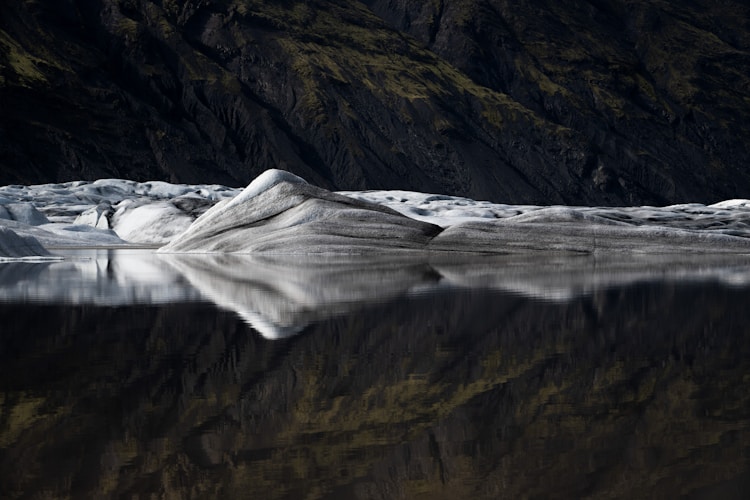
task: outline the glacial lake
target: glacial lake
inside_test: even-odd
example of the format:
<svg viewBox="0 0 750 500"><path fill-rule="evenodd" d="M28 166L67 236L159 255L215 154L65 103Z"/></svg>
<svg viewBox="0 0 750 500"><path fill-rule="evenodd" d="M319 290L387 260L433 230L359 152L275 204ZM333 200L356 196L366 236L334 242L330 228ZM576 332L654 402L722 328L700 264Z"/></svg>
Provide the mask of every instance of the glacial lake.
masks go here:
<svg viewBox="0 0 750 500"><path fill-rule="evenodd" d="M374 498L378 499L531 498L750 498L750 258L620 257L610 259L553 255L460 259L256 258L160 255L148 250L67 250L63 262L0 263L0 487L2 498Z"/></svg>

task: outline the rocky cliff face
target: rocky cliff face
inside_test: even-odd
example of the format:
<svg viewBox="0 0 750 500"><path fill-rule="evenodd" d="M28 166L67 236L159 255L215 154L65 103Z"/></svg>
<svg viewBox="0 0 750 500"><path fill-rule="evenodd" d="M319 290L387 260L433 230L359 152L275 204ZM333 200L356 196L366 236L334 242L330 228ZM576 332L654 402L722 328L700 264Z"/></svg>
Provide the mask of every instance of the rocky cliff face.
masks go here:
<svg viewBox="0 0 750 500"><path fill-rule="evenodd" d="M53 2L7 0L0 8L0 183L29 183L108 177L243 185L267 168L285 168L323 187L343 189L394 188L434 191L504 202L590 204L654 204L745 197L750 190L747 143L750 132L750 7L738 0L720 3L698 0L675 4L625 0L561 2L537 0L520 5L502 0L406 1L281 0L270 2L250 0L64 0Z"/></svg>

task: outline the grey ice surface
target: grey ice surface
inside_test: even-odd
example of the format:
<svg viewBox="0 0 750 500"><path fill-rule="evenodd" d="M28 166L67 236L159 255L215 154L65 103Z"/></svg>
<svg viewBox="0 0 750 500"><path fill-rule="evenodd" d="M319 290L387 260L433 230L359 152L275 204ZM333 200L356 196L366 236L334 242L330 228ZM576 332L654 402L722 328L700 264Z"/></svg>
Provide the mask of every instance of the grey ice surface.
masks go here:
<svg viewBox="0 0 750 500"><path fill-rule="evenodd" d="M34 236L44 247L104 247L133 245L164 246L164 252L223 253L358 254L419 252L520 253L562 252L596 254L627 253L671 254L749 253L750 249L750 200L729 200L711 205L687 204L662 207L592 207L509 205L444 195L403 191L369 191L334 193L307 184L303 179L282 170L268 170L243 190L215 185L188 185L108 179L28 186L0 186L0 227L7 227L20 236Z"/></svg>
<svg viewBox="0 0 750 500"><path fill-rule="evenodd" d="M6 227L0 226L0 262L10 260L22 259L45 258L51 257L51 255L41 244L38 240L31 236L24 235L20 235L11 229Z"/></svg>
<svg viewBox="0 0 750 500"><path fill-rule="evenodd" d="M302 179L280 171L268 171L253 182L236 199L218 204L205 213L184 233L159 250L165 253L273 253L296 254L318 253L363 254L423 250L431 239L442 230L438 226L406 217L389 208L343 196L308 184Z"/></svg>
<svg viewBox="0 0 750 500"><path fill-rule="evenodd" d="M161 252L184 253L266 253L289 254L340 253L362 254L407 252L440 253L444 252L505 254L535 252L562 252L591 254L632 253L668 254L673 253L750 253L750 212L746 204L735 202L712 207L686 206L628 209L577 207L508 207L446 197L421 198L415 195L416 201L403 192L396 203L383 194L346 196L309 185L304 180L282 171L270 170L259 177L239 195L230 201L217 204L195 221L189 229L162 248ZM415 206L421 206L419 219L410 217ZM389 207L402 204L400 212Z"/></svg>

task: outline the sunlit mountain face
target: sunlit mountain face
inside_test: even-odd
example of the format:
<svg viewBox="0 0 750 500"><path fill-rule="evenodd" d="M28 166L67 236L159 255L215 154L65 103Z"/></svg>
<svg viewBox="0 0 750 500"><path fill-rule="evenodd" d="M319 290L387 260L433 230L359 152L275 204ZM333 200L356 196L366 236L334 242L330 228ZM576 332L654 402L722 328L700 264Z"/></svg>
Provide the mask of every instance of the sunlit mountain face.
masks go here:
<svg viewBox="0 0 750 500"><path fill-rule="evenodd" d="M508 203L587 205L654 205L745 198L750 187L748 170L750 44L747 2L694 0L677 4L642 1L579 2L480 0L454 1L191 1L69 0L54 2L7 0L0 7L0 184L24 184L102 178L244 185L267 168L287 169L322 187L337 189L400 189L442 193Z"/></svg>

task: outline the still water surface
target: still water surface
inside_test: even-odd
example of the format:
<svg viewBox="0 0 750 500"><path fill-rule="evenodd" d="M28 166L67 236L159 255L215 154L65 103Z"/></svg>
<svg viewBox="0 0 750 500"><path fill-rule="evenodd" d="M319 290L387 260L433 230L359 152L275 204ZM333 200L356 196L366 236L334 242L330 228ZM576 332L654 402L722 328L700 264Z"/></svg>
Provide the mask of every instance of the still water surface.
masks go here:
<svg viewBox="0 0 750 500"><path fill-rule="evenodd" d="M159 256L147 251L69 251L63 263L0 263L0 490L5 498L584 498L750 498L750 260L631 259L626 262L554 256L533 260L511 257L464 261L314 260Z"/></svg>

